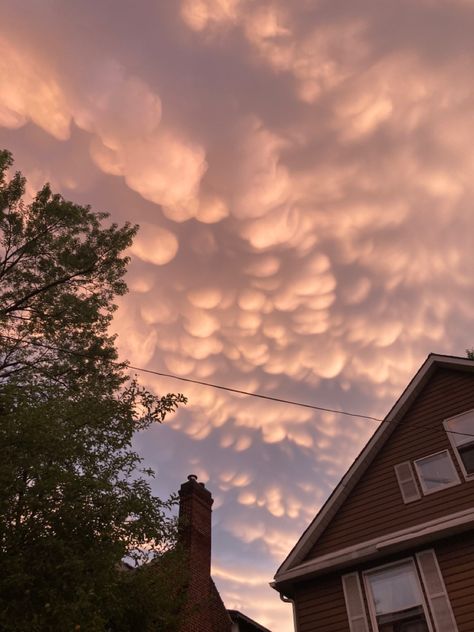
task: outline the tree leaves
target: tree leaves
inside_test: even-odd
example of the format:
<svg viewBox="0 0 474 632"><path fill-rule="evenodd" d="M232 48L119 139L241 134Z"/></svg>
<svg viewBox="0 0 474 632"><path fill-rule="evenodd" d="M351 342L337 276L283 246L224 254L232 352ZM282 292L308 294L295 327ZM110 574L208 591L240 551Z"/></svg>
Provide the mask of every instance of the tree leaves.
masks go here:
<svg viewBox="0 0 474 632"><path fill-rule="evenodd" d="M45 185L30 205L23 202L26 181L18 172L7 179L13 164L9 152L0 152L0 444L2 451L0 466L0 623L1 631L66 630L106 631L114 622L122 621L124 575L116 571L125 556L139 564L171 549L175 541L175 522L169 513L174 501L163 501L153 495L149 481L150 471L143 469L140 457L132 449L133 434L163 420L186 400L182 395L155 396L129 376L126 363L118 363L115 339L108 330L115 308L114 298L127 292L124 277L128 260L124 254L136 233L137 226L106 224L109 216L65 200ZM125 583L142 582L143 573L128 577ZM145 622L160 616L154 609L153 616L142 618Z"/></svg>

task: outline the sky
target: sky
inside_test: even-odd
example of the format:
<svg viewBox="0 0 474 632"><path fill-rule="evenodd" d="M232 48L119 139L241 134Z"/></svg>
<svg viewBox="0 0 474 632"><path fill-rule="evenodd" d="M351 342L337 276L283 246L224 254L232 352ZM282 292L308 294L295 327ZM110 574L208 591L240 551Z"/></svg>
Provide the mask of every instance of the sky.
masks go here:
<svg viewBox="0 0 474 632"><path fill-rule="evenodd" d="M29 197L46 181L67 198L110 213L113 221L138 223L142 227L130 251L129 294L120 301L114 324L121 356L136 366L318 406L383 417L429 352L463 355L474 343L474 148L474 0L148 0L0 0L0 146L10 149L28 181ZM158 474L153 488L162 496L177 490L189 473L196 473L213 494L213 575L227 607L240 610L276 632L292 631L291 610L268 585L275 571L376 427L377 422L263 400L143 374L141 380L156 393L183 391L190 400L186 408L136 439L137 449Z"/></svg>

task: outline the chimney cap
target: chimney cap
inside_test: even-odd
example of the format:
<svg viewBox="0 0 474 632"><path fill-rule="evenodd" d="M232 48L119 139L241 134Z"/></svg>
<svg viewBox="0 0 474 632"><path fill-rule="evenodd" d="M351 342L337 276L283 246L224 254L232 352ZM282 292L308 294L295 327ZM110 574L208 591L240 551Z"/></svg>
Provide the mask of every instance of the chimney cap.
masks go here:
<svg viewBox="0 0 474 632"><path fill-rule="evenodd" d="M207 503L213 504L212 496L209 490L205 486L203 482L199 482L197 475L193 474L189 474L186 481L182 484L180 488L179 493L180 498L190 496L199 497Z"/></svg>

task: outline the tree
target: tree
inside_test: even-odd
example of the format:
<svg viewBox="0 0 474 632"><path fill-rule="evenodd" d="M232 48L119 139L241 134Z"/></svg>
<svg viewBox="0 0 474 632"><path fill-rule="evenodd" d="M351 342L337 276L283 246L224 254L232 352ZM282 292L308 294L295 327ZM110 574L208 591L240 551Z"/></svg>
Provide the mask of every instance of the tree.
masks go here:
<svg viewBox="0 0 474 632"><path fill-rule="evenodd" d="M472 349L466 349L466 355L468 359L473 360L474 360L474 348L470 348Z"/></svg>
<svg viewBox="0 0 474 632"><path fill-rule="evenodd" d="M0 471L0 631L85 630L92 632L109 629L109 621L122 618L124 574L116 571L125 555L139 563L157 551L168 550L175 540L175 524L168 512L172 501L163 501L152 494L148 472L131 446L134 433L160 421L186 399L181 395L154 396L128 375L126 363L119 363L114 338L108 330L115 309L114 298L127 292L124 279L128 258L123 254L137 232L137 226L112 224L105 226L108 216L65 200L46 185L29 205L24 202L25 180L19 172L7 178L13 163L9 151L0 152L0 443L2 450ZM135 580L127 576L126 584L132 585Z"/></svg>
<svg viewBox="0 0 474 632"><path fill-rule="evenodd" d="M106 228L102 224L108 215L65 201L60 195L53 195L47 184L29 206L23 203L25 180L20 173L15 173L10 182L6 181L7 169L13 165L11 155L4 150L0 155L0 324L3 338L0 362L0 380L19 373L30 381L32 373L24 370L33 366L36 378L61 385L64 378L68 385L83 374L111 378L111 360L117 360L113 337L108 334L108 327L116 307L113 302L114 296L125 294L126 286L123 277L129 260L121 254L131 243L138 227L127 224L120 229L114 224ZM119 370L114 373L116 379L114 385L123 383L123 373ZM35 348L28 344L38 339L46 346ZM93 356L94 360L89 362L73 353ZM57 353L55 348L67 348L71 354Z"/></svg>
<svg viewBox="0 0 474 632"><path fill-rule="evenodd" d="M115 609L111 619L111 631L116 632L176 632L182 625L188 575L187 553L182 546L178 545L154 562L144 564L130 571L122 573L119 588L119 597L120 607Z"/></svg>

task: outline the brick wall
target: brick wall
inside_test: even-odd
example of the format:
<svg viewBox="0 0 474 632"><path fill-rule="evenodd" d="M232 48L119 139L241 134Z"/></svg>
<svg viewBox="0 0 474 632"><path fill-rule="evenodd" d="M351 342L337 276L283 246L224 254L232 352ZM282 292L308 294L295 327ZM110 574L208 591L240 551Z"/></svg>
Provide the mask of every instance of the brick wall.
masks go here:
<svg viewBox="0 0 474 632"><path fill-rule="evenodd" d="M211 546L212 542L211 521L213 500L210 492L205 488L204 484L197 481L197 477L191 474L186 482L182 484L179 492L180 504L179 520L180 526L180 539L186 553L185 559L188 566L188 580L186 590L186 597L182 620L180 627L180 632L230 632L231 628L230 619L211 578L210 572L211 562Z"/></svg>

